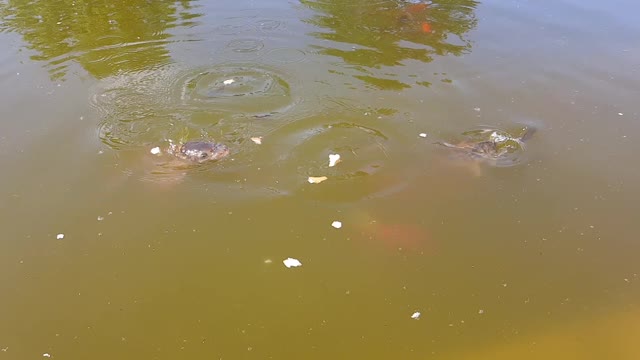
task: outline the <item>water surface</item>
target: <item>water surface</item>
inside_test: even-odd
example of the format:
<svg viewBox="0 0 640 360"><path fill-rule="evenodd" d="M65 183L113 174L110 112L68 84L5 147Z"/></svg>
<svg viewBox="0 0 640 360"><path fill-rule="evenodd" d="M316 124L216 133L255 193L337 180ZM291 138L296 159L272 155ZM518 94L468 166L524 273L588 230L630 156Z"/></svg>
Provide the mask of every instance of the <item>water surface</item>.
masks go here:
<svg viewBox="0 0 640 360"><path fill-rule="evenodd" d="M0 1L0 168L0 269L1 301L0 356L15 359L37 358L152 359L199 358L226 359L358 358L385 359L533 359L638 358L639 305L636 203L640 197L638 155L640 59L636 2L518 1L330 1L56 1ZM525 126L538 129L507 167L437 145L439 141L458 143L475 130L489 128L516 138ZM159 167L150 149L203 138L228 144L232 155L220 161L179 171ZM301 260L303 267L288 269L281 262L289 256ZM343 161L329 168L328 154L339 153ZM308 184L308 176L327 176L322 184Z"/></svg>

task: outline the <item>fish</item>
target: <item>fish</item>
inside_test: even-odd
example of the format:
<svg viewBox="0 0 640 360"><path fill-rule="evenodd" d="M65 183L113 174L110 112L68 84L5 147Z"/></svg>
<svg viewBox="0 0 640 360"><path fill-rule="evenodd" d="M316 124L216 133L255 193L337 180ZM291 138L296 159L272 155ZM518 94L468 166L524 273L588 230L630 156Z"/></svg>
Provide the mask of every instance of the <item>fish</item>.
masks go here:
<svg viewBox="0 0 640 360"><path fill-rule="evenodd" d="M399 21L406 24L410 24L410 27L414 29L417 27L422 33L432 33L432 28L430 23L425 21L420 21L421 17L423 20L425 16L424 14L428 8L428 4L423 2L409 5L403 8L399 17Z"/></svg>
<svg viewBox="0 0 640 360"><path fill-rule="evenodd" d="M522 162L525 157L525 142L531 138L536 131L536 127L528 126L522 129L521 135L513 136L503 131L496 129L486 128L469 131L462 134L465 136L464 140L454 143L443 141L439 141L434 144L441 146L446 147L455 153L456 157L450 160L461 160L468 165L473 174L477 176L481 175L481 170L480 165L484 164L496 167L507 167L516 165Z"/></svg>
<svg viewBox="0 0 640 360"><path fill-rule="evenodd" d="M432 253L435 251L435 243L429 231L423 226L416 224L403 221L395 222L373 219L371 215L364 211L359 211L350 221L355 222L354 227L360 234L359 238L370 243L368 246L374 245L383 247L393 251L404 250L419 253L423 252Z"/></svg>

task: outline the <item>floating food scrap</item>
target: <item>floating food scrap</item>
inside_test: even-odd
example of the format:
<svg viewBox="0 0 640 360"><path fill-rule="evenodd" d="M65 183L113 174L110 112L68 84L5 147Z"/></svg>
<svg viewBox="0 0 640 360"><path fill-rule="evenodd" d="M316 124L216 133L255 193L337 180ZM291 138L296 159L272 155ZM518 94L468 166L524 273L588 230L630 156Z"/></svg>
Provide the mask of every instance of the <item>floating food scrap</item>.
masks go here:
<svg viewBox="0 0 640 360"><path fill-rule="evenodd" d="M334 166L339 162L340 162L340 155L338 154L330 154L329 157L329 167L333 167Z"/></svg>
<svg viewBox="0 0 640 360"><path fill-rule="evenodd" d="M287 268L295 267L299 267L303 265L302 264L299 260L292 258L288 258L282 261Z"/></svg>
<svg viewBox="0 0 640 360"><path fill-rule="evenodd" d="M159 147L155 147L150 150L151 154L158 155L162 152L161 151Z"/></svg>
<svg viewBox="0 0 640 360"><path fill-rule="evenodd" d="M339 221L333 221L331 225L335 228L338 229L342 227L342 223Z"/></svg>
<svg viewBox="0 0 640 360"><path fill-rule="evenodd" d="M419 136L423 138L426 138L427 136L427 134L425 133L420 133Z"/></svg>
<svg viewBox="0 0 640 360"><path fill-rule="evenodd" d="M223 83L225 85L229 85L235 82L235 80L233 79L227 79L229 80L224 80Z"/></svg>
<svg viewBox="0 0 640 360"><path fill-rule="evenodd" d="M59 240L63 239L65 235L61 233L59 234L57 234L56 239Z"/></svg>
<svg viewBox="0 0 640 360"><path fill-rule="evenodd" d="M49 358L52 356L50 354L46 353L45 353L41 356Z"/></svg>
<svg viewBox="0 0 640 360"><path fill-rule="evenodd" d="M260 144L258 145L262 144L262 137L252 137L251 140L256 144Z"/></svg>
<svg viewBox="0 0 640 360"><path fill-rule="evenodd" d="M323 176L319 177L310 177L308 178L308 182L314 184L320 183L328 179L326 176Z"/></svg>
<svg viewBox="0 0 640 360"><path fill-rule="evenodd" d="M411 316L412 319L414 319L418 320L420 318L421 314L420 312L414 312Z"/></svg>

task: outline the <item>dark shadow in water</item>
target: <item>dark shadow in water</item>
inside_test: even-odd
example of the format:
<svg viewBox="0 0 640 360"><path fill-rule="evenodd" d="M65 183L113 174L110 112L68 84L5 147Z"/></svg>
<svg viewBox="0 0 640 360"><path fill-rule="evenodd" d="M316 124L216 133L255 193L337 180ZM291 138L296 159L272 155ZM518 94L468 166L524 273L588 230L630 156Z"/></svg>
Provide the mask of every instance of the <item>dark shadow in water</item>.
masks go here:
<svg viewBox="0 0 640 360"><path fill-rule="evenodd" d="M472 0L436 0L429 2L385 1L300 0L305 5L318 13L305 21L322 29L312 34L330 46L316 46L320 53L340 58L359 72L355 77L377 89L397 90L411 86L397 79L388 79L389 74L377 74L372 71L385 66L400 66L407 60L415 60L427 63L432 61L434 56L461 55L470 52L471 42L465 35L477 25L474 9L479 2ZM416 85L429 86L430 82L416 81Z"/></svg>
<svg viewBox="0 0 640 360"><path fill-rule="evenodd" d="M169 59L169 52L166 47L172 35L166 31L177 26L193 26L195 19L202 15L194 13L190 1L102 0L71 0L55 1L37 0L33 1L15 0L0 4L0 32L15 32L21 34L29 49L35 52L31 59L46 62L52 79L64 79L68 71L69 62L73 60L81 65L88 73L97 78L104 78L119 72L126 72L149 68L167 63Z"/></svg>

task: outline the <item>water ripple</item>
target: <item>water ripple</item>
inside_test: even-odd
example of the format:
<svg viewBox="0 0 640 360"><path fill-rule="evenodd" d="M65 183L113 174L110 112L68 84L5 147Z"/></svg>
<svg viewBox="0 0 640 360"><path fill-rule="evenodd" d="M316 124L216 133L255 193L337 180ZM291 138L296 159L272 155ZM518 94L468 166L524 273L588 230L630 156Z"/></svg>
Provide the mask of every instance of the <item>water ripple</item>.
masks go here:
<svg viewBox="0 0 640 360"><path fill-rule="evenodd" d="M231 64L190 71L178 79L176 88L179 92L179 99L183 105L200 109L209 108L219 111L227 111L252 115L274 114L288 111L297 103L293 95L290 82L286 80L284 75L270 68L248 64L244 65L237 65Z"/></svg>
<svg viewBox="0 0 640 360"><path fill-rule="evenodd" d="M300 49L288 48L276 48L278 49L273 49L267 52L265 56L265 60L283 64L292 63L296 63L301 62L306 60L306 53Z"/></svg>
<svg viewBox="0 0 640 360"><path fill-rule="evenodd" d="M130 72L104 79L91 97L91 103L101 118L97 134L106 145L118 149L145 145L164 139L184 139L190 136L215 134L219 138L235 143L240 143L249 139L252 121L260 121L264 118L275 119L277 114L289 114L302 99L299 95L298 86L294 78L274 68L251 63L237 64L230 63L189 69L182 69L175 65L162 66L147 70Z"/></svg>
<svg viewBox="0 0 640 360"><path fill-rule="evenodd" d="M391 140L397 136L392 127L382 122L363 121L369 120L339 113L330 115L320 114L286 124L273 131L267 140L274 146L266 145L259 156L264 167L275 167L281 175L277 176L278 184L284 191L311 199L332 202L346 202L388 195L403 188L409 182L401 169L401 161L392 161L397 144ZM308 185L307 178L311 176L326 176L330 179L321 186ZM328 167L329 157L332 153L341 154L342 161L335 167Z"/></svg>
<svg viewBox="0 0 640 360"><path fill-rule="evenodd" d="M266 32L274 31L284 26L283 22L278 20L266 19L268 20L263 20L259 21L256 25L259 30Z"/></svg>
<svg viewBox="0 0 640 360"><path fill-rule="evenodd" d="M264 45L263 41L256 39L237 39L230 41L227 45L227 49L234 52L239 53L245 53L256 52L262 49Z"/></svg>

